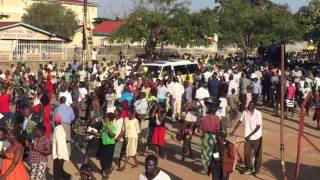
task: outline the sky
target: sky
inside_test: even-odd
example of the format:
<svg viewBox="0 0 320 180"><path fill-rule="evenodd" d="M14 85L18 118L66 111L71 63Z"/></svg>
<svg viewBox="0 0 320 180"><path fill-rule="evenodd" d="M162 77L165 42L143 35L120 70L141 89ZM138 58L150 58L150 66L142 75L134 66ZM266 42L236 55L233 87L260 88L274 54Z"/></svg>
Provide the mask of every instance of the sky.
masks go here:
<svg viewBox="0 0 320 180"><path fill-rule="evenodd" d="M130 13L134 6L134 0L91 0L91 2L99 2L100 7L99 8L98 16L101 17L113 18L117 16L120 17L124 16L126 13ZM287 4L288 4L290 9L292 12L296 12L301 6L306 5L309 0L271 0L276 3ZM214 0L191 0L191 4L190 7L192 11L196 11L207 7L211 7L211 8L215 6Z"/></svg>

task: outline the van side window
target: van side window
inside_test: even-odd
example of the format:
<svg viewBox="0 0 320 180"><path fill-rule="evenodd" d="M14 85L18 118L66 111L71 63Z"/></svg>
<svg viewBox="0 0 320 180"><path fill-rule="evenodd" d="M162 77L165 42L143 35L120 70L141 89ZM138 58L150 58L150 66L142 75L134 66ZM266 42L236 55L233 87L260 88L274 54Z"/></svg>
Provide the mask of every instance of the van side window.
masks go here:
<svg viewBox="0 0 320 180"><path fill-rule="evenodd" d="M196 64L191 64L189 65L185 65L188 67L186 67L189 73L192 74L197 73L195 72L199 71L199 66Z"/></svg>
<svg viewBox="0 0 320 180"><path fill-rule="evenodd" d="M162 74L164 78L165 77L169 74L171 74L169 73L173 70L171 70L171 66L164 66L162 70Z"/></svg>
<svg viewBox="0 0 320 180"><path fill-rule="evenodd" d="M187 74L188 70L187 71L186 65L180 65L178 66L174 66L174 70L176 75L183 74Z"/></svg>

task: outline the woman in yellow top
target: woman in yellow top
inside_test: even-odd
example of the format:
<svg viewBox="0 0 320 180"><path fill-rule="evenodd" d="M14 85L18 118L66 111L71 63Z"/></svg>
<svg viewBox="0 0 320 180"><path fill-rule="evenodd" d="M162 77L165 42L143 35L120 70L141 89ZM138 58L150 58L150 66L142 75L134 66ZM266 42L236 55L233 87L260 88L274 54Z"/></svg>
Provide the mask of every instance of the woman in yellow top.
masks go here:
<svg viewBox="0 0 320 180"><path fill-rule="evenodd" d="M8 133L8 141L10 142L10 146L4 152L3 148L0 153L1 157L4 159L2 163L0 180L27 180L30 178L29 177L23 162L22 159L24 151L23 147L18 140L20 136L20 132L17 128L13 130L9 130Z"/></svg>

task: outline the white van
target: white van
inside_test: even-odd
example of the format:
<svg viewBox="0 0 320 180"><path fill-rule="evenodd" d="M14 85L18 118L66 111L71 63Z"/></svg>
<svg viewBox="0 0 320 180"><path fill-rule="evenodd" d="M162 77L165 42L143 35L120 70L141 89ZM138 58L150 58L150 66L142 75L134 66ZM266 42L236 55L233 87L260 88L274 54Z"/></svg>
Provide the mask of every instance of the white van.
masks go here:
<svg viewBox="0 0 320 180"><path fill-rule="evenodd" d="M180 59L170 59L172 60L158 61L143 63L141 66L141 70L142 70L154 79L163 79L171 70L174 74L175 75L179 75L183 81L185 81L187 74L191 75L195 73L195 72L199 70L199 66L197 62L195 61L186 60ZM193 78L189 76L191 83Z"/></svg>

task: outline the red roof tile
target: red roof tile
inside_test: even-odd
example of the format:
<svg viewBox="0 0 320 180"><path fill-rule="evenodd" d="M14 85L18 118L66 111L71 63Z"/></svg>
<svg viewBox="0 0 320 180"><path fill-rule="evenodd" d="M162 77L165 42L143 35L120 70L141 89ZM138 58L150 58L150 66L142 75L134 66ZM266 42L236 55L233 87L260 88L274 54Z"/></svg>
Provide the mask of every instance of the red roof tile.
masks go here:
<svg viewBox="0 0 320 180"><path fill-rule="evenodd" d="M122 27L124 23L124 21L114 21L110 20L112 21L104 21L98 25L93 29L93 33L110 34L116 31Z"/></svg>
<svg viewBox="0 0 320 180"><path fill-rule="evenodd" d="M15 24L20 22L4 22L0 21L0 27L2 27L11 25Z"/></svg>

